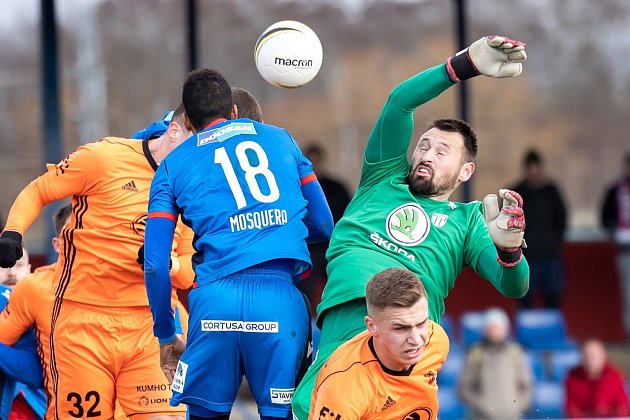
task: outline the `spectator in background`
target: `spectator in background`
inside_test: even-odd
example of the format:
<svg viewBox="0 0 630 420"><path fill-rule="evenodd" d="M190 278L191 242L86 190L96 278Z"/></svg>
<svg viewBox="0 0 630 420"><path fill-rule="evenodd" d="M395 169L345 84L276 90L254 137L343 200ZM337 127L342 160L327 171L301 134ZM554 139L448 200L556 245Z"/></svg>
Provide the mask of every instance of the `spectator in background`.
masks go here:
<svg viewBox="0 0 630 420"><path fill-rule="evenodd" d="M469 407L470 418L487 420L494 419L501 420L520 417L528 410L531 401L532 381L532 376L521 347L508 339L509 327L509 320L505 312L498 308L491 308L486 312L484 337L482 341L472 347L469 351L464 371L459 384L460 399Z"/></svg>
<svg viewBox="0 0 630 420"><path fill-rule="evenodd" d="M622 177L609 188L606 193L601 213L601 220L602 224L608 231L618 246L617 255L617 263L621 290L623 295L624 303L623 316L627 336L630 337L630 152L624 157L624 168Z"/></svg>
<svg viewBox="0 0 630 420"><path fill-rule="evenodd" d="M621 417L630 415L628 400L624 386L624 378L620 371L607 361L607 354L603 343L596 339L588 339L582 345L582 363L570 371L566 379L566 415L570 418L601 417Z"/></svg>
<svg viewBox="0 0 630 420"><path fill-rule="evenodd" d="M327 199L335 224L342 216L351 199L349 192L341 181L329 175L325 168L326 158L326 153L322 146L318 143L314 143L305 148L305 155L312 163L314 171ZM316 315L315 310L321 299L321 294L327 279L326 268L327 265L326 254L329 245L329 241L312 244L309 244L309 250L313 267L311 275L306 279L301 282L298 286L303 293L309 298L313 315Z"/></svg>
<svg viewBox="0 0 630 420"><path fill-rule="evenodd" d="M543 160L539 152L531 149L525 156L523 161L524 177L522 181L512 189L521 195L524 203L523 209L527 216L526 221L527 227L525 238L528 247L523 250L530 267L530 284L529 291L521 300L521 305L524 309L533 307L535 297L540 292L544 308L556 308L560 307L564 284L564 272L561 254L563 239L566 226L567 216L566 208L559 190L555 183L546 177L543 167Z"/></svg>

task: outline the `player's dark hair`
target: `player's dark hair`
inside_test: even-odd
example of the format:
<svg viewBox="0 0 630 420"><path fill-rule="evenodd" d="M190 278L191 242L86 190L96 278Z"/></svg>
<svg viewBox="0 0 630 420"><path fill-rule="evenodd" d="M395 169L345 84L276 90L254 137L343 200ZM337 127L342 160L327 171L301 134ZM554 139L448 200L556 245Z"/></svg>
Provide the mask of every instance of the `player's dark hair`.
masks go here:
<svg viewBox="0 0 630 420"><path fill-rule="evenodd" d="M422 298L426 298L426 291L422 283L418 277L409 270L398 268L390 268L378 273L371 278L366 287L366 300L368 308L368 313L372 310L381 311L387 308L408 308L414 305Z"/></svg>
<svg viewBox="0 0 630 420"><path fill-rule="evenodd" d="M245 118L256 121L261 122L263 121L263 116L261 108L255 97L247 90L237 87L232 87L232 102L237 106L238 118Z"/></svg>
<svg viewBox="0 0 630 420"><path fill-rule="evenodd" d="M54 224L55 232L57 237L60 235L61 231L65 224L66 219L70 216L72 209L72 205L68 204L58 208L53 215L52 219Z"/></svg>
<svg viewBox="0 0 630 420"><path fill-rule="evenodd" d="M465 158L467 162L473 162L477 156L478 148L477 137L471 126L462 120L454 119L438 119L433 121L429 126L428 129L435 128L448 132L458 132L463 136L466 153Z"/></svg>
<svg viewBox="0 0 630 420"><path fill-rule="evenodd" d="M226 79L218 72L214 70L205 68L192 71L187 77L184 83L182 91L182 102L189 120L194 130L198 131L202 129L214 120L218 118L225 118L229 120L232 106L232 95L230 86Z"/></svg>
<svg viewBox="0 0 630 420"><path fill-rule="evenodd" d="M181 125L182 123L183 125L184 119L185 109L183 103L180 102L180 103L177 107L173 112L173 114L171 117L171 121L176 122Z"/></svg>
<svg viewBox="0 0 630 420"><path fill-rule="evenodd" d="M536 150L532 149L527 152L524 157L523 164L525 167L529 167L531 165L541 165L543 160L541 154Z"/></svg>

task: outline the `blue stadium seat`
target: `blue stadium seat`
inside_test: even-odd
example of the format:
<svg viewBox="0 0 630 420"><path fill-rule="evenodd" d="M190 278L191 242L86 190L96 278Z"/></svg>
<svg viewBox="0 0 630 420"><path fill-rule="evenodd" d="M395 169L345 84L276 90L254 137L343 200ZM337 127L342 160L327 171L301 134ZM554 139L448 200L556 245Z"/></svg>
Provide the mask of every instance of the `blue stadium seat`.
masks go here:
<svg viewBox="0 0 630 420"><path fill-rule="evenodd" d="M449 339L450 346L451 350L459 350L459 343L456 336L454 328L454 323L452 318L449 315L445 314L441 316L439 323L445 331Z"/></svg>
<svg viewBox="0 0 630 420"><path fill-rule="evenodd" d="M456 386L460 376L464 369L466 361L466 355L464 352L456 350L451 350L444 364L442 369L438 374L437 382L441 389L442 386Z"/></svg>
<svg viewBox="0 0 630 420"><path fill-rule="evenodd" d="M447 314L445 314L441 316L439 324L440 324L445 331L448 336L451 341L453 339L451 338L454 334L454 327L452 318Z"/></svg>
<svg viewBox="0 0 630 420"><path fill-rule="evenodd" d="M526 350L524 354L533 376L535 382L541 381L545 379L545 364L541 352Z"/></svg>
<svg viewBox="0 0 630 420"><path fill-rule="evenodd" d="M518 312L516 316L516 330L517 340L526 347L533 350L548 350L574 348L575 344L567 340L565 321L563 314L559 310L543 309L541 310L535 309L533 310L523 310Z"/></svg>
<svg viewBox="0 0 630 420"><path fill-rule="evenodd" d="M530 413L531 418L540 419L558 419L563 418L564 405L565 401L565 392L562 384L557 382L539 382L533 385L532 406Z"/></svg>
<svg viewBox="0 0 630 420"><path fill-rule="evenodd" d="M485 319L485 312L481 311L474 311L463 313L460 319L461 337L462 337L461 342L463 347L467 348L479 341L483 338Z"/></svg>
<svg viewBox="0 0 630 420"><path fill-rule="evenodd" d="M437 418L440 420L460 420L465 418L465 409L463 405L460 401L457 394L457 389L454 387L439 386L438 392L439 410Z"/></svg>
<svg viewBox="0 0 630 420"><path fill-rule="evenodd" d="M568 371L579 364L581 360L581 354L579 350L575 349L568 350L555 350L549 352L549 363L551 378L550 380L562 382L568 373Z"/></svg>

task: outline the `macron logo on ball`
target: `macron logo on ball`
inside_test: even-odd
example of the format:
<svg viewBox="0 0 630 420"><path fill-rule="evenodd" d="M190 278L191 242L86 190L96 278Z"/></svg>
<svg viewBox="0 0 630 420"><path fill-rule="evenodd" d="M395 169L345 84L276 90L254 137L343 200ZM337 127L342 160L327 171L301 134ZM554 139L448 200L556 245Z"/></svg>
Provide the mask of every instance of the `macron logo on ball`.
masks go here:
<svg viewBox="0 0 630 420"><path fill-rule="evenodd" d="M249 134L258 135L254 127L253 123L243 123L239 122L237 123L232 123L228 125L199 133L197 140L197 146L203 146L210 143L225 141L234 136L242 134Z"/></svg>

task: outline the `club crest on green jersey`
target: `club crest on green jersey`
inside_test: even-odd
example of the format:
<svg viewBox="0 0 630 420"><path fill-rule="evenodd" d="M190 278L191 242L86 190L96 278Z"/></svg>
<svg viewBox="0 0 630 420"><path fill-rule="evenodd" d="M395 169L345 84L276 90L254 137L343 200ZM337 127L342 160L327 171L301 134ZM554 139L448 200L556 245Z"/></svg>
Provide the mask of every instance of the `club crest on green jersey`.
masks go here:
<svg viewBox="0 0 630 420"><path fill-rule="evenodd" d="M429 217L421 206L416 203L408 203L394 209L388 216L386 220L386 230L389 237L395 242L401 245L410 246L416 245L422 242L427 236L430 230L430 224Z"/></svg>

